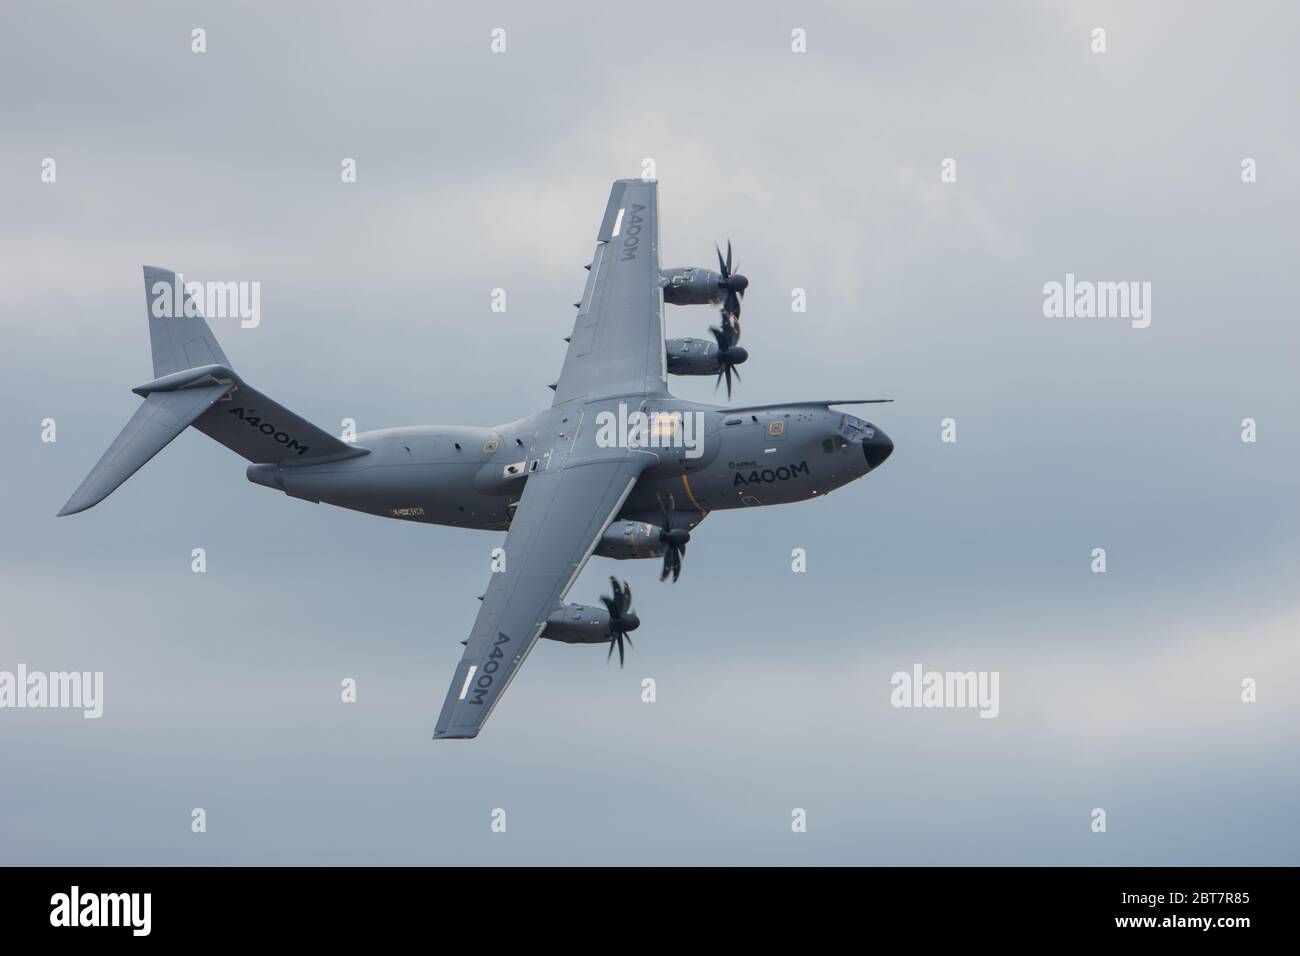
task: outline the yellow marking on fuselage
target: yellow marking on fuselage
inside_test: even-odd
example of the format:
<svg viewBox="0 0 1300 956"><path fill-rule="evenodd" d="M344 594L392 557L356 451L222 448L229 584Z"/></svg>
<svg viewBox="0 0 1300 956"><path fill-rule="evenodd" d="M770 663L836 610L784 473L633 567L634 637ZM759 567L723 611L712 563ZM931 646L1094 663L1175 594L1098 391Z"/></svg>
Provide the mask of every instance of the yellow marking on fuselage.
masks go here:
<svg viewBox="0 0 1300 956"><path fill-rule="evenodd" d="M690 501L703 516L709 514L699 503L695 498L689 484L687 476L683 473L682 480L686 493Z"/></svg>

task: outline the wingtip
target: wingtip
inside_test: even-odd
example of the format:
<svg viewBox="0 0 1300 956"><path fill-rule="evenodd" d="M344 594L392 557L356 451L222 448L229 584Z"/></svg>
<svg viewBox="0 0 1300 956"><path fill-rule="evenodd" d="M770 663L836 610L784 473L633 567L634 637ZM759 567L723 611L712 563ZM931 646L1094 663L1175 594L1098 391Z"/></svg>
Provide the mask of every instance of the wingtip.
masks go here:
<svg viewBox="0 0 1300 956"><path fill-rule="evenodd" d="M440 731L435 731L432 740L441 740L472 739L478 735L478 730L474 730L466 732Z"/></svg>
<svg viewBox="0 0 1300 956"><path fill-rule="evenodd" d="M84 487L79 487L57 513L55 517L60 517L80 513L90 509L102 501L108 494L98 494L94 491L89 491Z"/></svg>

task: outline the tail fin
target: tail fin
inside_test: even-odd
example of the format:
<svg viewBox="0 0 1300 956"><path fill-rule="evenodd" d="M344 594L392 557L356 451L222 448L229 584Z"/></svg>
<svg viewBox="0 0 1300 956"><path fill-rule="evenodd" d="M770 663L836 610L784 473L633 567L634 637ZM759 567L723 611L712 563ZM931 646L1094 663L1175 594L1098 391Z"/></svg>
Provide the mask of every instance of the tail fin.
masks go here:
<svg viewBox="0 0 1300 956"><path fill-rule="evenodd" d="M203 317L194 306L191 296L178 286L178 278L174 272L145 265L143 272L155 379L190 368L214 365L229 367L230 363Z"/></svg>
<svg viewBox="0 0 1300 956"><path fill-rule="evenodd" d="M158 296L172 297L176 279L174 272L145 266L144 273L155 380L133 390L146 399L60 512L60 516L81 512L103 500L190 424L253 463L332 461L367 454L368 449L341 441L247 385L233 370L207 324L182 289L184 307L173 317L171 308L160 307Z"/></svg>

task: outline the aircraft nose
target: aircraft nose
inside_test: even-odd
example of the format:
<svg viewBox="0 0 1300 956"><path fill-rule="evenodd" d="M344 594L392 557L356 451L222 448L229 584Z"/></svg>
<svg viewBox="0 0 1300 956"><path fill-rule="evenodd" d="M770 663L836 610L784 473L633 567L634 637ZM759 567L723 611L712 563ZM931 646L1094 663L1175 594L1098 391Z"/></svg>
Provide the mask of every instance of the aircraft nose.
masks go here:
<svg viewBox="0 0 1300 956"><path fill-rule="evenodd" d="M894 448L892 441L881 429L875 428L873 437L863 439L863 448L865 457L870 469L873 470L881 465L890 455Z"/></svg>

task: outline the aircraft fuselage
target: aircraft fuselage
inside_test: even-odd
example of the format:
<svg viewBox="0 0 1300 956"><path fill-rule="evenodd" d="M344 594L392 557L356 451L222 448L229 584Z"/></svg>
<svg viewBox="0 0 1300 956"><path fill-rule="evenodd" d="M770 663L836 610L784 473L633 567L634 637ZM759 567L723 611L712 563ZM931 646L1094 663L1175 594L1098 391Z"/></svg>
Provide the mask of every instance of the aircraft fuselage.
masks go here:
<svg viewBox="0 0 1300 956"><path fill-rule="evenodd" d="M323 463L249 465L248 479L300 498L405 521L489 530L505 530L530 474L546 470L559 454L570 458L595 442L627 438L609 425L627 419L627 404L616 397L594 402L571 402L498 427L413 426L358 433L355 444L369 449L369 455ZM693 527L708 511L789 503L821 496L868 473L888 456L893 443L869 422L818 404L732 410L667 397L638 400L632 407L659 421L690 420L676 436L659 439L664 447L640 447L638 452L656 457L616 517L651 522L669 502L682 523Z"/></svg>

